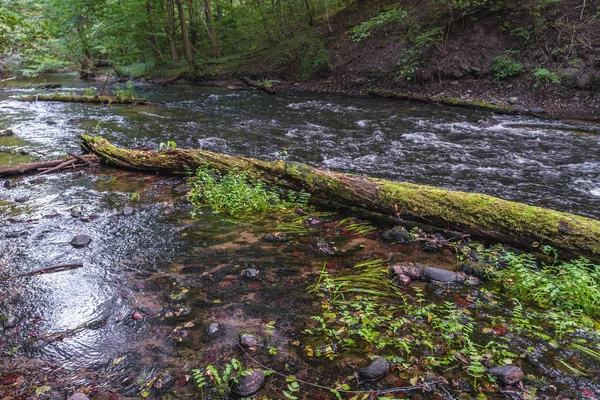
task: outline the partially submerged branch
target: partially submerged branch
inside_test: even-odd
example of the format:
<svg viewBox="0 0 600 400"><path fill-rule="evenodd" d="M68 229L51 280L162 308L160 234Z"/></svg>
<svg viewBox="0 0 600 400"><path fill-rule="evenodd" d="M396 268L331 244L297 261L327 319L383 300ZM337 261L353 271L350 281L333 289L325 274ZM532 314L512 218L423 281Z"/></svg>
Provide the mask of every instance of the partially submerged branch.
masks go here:
<svg viewBox="0 0 600 400"><path fill-rule="evenodd" d="M260 90L264 91L270 94L275 94L276 90L272 83L273 82L267 81L269 80L256 81L251 79L247 77L244 77L243 79L245 83Z"/></svg>
<svg viewBox="0 0 600 400"><path fill-rule="evenodd" d="M0 177L4 177L22 175L34 172L38 172L38 175L44 174L61 170L72 170L87 166L94 165L99 163L99 158L94 155L89 155L81 156L71 155L68 159L44 161L29 163L25 163L12 166L4 166L0 167Z"/></svg>
<svg viewBox="0 0 600 400"><path fill-rule="evenodd" d="M135 170L179 174L183 174L200 166L213 168L225 173L235 170L243 171L253 178L297 190L302 189L317 197L331 200L347 205L398 217L407 220L465 233L484 239L508 244L529 250L538 250L545 245L553 246L564 256L585 256L594 260L600 260L600 221L566 213L504 200L486 195L445 190L428 186L397 182L321 170L307 165L280 161L268 162L242 157L238 157L201 150L174 150L155 152L118 148L102 138L81 135L84 148L96 154L108 164Z"/></svg>
<svg viewBox="0 0 600 400"><path fill-rule="evenodd" d="M148 104L147 100L143 98L120 97L116 96L106 96L94 95L92 96L82 95L51 94L49 95L36 95L24 96L19 98L20 101L49 101L64 102L87 103L110 104Z"/></svg>

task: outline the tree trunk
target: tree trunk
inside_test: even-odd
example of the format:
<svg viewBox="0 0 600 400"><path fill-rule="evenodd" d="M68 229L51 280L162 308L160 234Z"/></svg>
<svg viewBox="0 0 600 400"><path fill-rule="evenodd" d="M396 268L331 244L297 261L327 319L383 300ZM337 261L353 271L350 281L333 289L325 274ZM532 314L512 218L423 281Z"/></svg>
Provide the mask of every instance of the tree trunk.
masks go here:
<svg viewBox="0 0 600 400"><path fill-rule="evenodd" d="M189 38L185 14L183 7L183 0L176 0L176 3L178 12L184 47L186 58L191 69L195 68L194 67L193 59L192 50L191 44Z"/></svg>
<svg viewBox="0 0 600 400"><path fill-rule="evenodd" d="M550 245L557 249L563 257L580 255L595 260L600 260L600 221L547 209L508 201L486 195L452 191L421 185L395 182L322 170L303 164L280 161L269 162L200 150L173 150L158 152L121 149L101 138L81 135L84 148L96 154L108 164L134 170L158 172L173 174L185 174L199 166L213 168L225 173L235 170L244 171L256 179L297 190L302 189L319 198L334 200L340 203L446 229L467 233L479 238L508 244L532 251L539 250L541 246Z"/></svg>
<svg viewBox="0 0 600 400"><path fill-rule="evenodd" d="M169 43L170 55L172 61L177 61L178 59L177 51L176 47L175 38L174 13L174 9L173 0L166 0L166 4L168 21L167 28L168 32L167 32Z"/></svg>

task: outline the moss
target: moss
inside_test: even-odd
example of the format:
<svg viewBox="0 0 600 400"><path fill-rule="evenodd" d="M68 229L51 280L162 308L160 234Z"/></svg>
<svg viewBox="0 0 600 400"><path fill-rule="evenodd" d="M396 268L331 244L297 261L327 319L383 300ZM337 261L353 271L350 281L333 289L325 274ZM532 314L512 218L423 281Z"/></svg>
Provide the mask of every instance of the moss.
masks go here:
<svg viewBox="0 0 600 400"><path fill-rule="evenodd" d="M49 95L38 95L24 96L19 98L20 101L46 101L69 102L83 103L120 104L130 104L134 103L139 104L143 104L147 103L147 100L143 98L129 98L109 96L105 96L93 95L94 96L78 95L53 94Z"/></svg>

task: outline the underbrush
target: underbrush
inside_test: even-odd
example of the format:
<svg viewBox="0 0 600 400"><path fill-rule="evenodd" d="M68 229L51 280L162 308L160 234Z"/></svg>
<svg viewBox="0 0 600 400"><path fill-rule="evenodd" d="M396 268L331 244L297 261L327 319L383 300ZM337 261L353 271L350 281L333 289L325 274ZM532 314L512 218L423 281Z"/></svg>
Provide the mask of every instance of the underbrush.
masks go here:
<svg viewBox="0 0 600 400"><path fill-rule="evenodd" d="M218 171L201 167L197 169L195 176L189 180L190 189L188 199L194 207L193 215L198 214L203 206L208 206L212 208L213 213L229 215L235 217L239 217L251 214L263 213L288 209L303 208L307 206L310 197L309 193L288 191L281 189L268 187L265 183L253 179L243 172L234 171L222 176Z"/></svg>

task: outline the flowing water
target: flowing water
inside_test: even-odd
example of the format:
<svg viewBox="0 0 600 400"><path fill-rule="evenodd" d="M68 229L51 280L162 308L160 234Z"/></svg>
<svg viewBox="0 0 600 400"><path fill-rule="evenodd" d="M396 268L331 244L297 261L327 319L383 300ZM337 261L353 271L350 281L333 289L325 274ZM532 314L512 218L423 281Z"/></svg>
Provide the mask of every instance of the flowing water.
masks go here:
<svg viewBox="0 0 600 400"><path fill-rule="evenodd" d="M305 346L314 345L302 333L309 316L321 313L318 299L305 288L316 281L324 263L333 270L348 267L361 260L380 258L424 263L451 269L457 264L451 253L426 254L418 246L386 244L380 240L380 231L360 236L339 228L338 222L347 215L335 213L317 215L315 226L293 235L291 242L265 242L262 235L289 220L273 217L235 221L206 212L191 220L182 179L101 169L18 179L16 189L0 188L0 302L4 328L0 330L0 394L29 398L38 390L39 398L63 398L77 389L104 398L165 396L169 391L199 397L188 380L191 368L245 356L235 345L239 332L254 332L278 350L271 355L260 349L255 356L276 369L330 387L366 363L356 354L332 361L306 357ZM144 106L103 106L83 104L17 101L16 96L40 92L22 87L26 82L13 82L0 93L0 130L13 129L14 137L0 137L0 165L43 159L53 159L78 150L77 133L98 134L123 147L175 142L178 148L197 148L270 160L283 159L305 162L323 168L493 195L600 219L600 126L575 122L546 120L372 98L290 92L269 96L261 92L178 86L137 85L137 93L155 103ZM588 360L578 365L588 373L580 376L554 362L561 375L539 389L541 396L554 397L553 384L573 398L600 395L599 368ZM472 292L431 290L426 294L434 301L474 302ZM91 85L71 75L50 75L46 80L63 83L63 92L78 92ZM453 398L468 389L450 384L436 394L418 393L413 395ZM282 399L282 383L270 378L262 394ZM46 267L83 262L82 268L52 273L34 273ZM211 341L204 332L212 321L226 327L222 336ZM93 242L85 248L74 248L68 243L77 234L89 235ZM365 391L406 384L402 377L366 386ZM519 353L534 343L511 335L509 344ZM567 359L574 353L553 349L545 356ZM243 279L242 270L258 269L259 279ZM311 398L328 398L331 393L308 388ZM334 248L330 256L320 251L323 240ZM498 392L499 398L523 398L523 394ZM125 206L133 206L134 215L123 215ZM503 318L511 316L499 307L494 311ZM73 207L80 209L81 217L71 217Z"/></svg>

